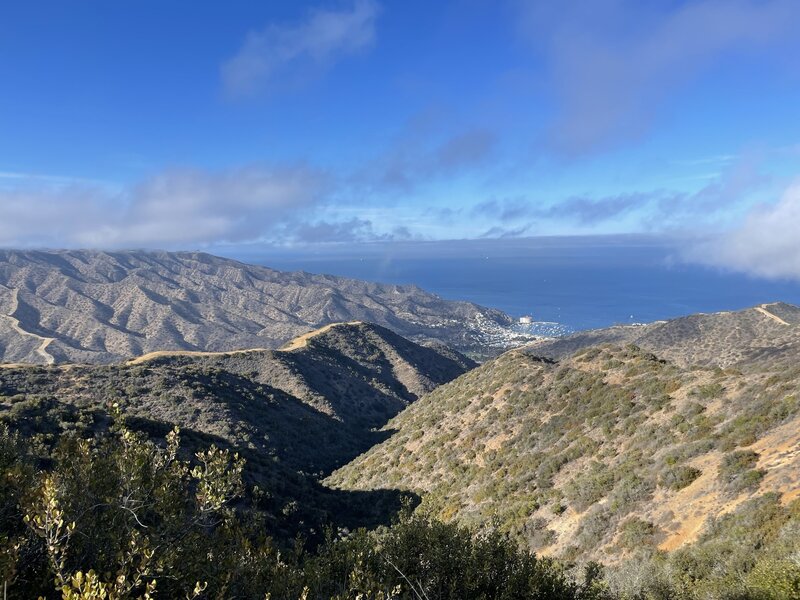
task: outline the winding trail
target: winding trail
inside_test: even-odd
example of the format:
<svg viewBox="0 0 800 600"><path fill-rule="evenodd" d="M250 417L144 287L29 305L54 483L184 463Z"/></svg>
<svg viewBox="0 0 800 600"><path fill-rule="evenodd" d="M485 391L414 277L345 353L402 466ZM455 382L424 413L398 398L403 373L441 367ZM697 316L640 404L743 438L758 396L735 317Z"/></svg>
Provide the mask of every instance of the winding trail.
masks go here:
<svg viewBox="0 0 800 600"><path fill-rule="evenodd" d="M310 339L328 331L334 327L341 325L357 325L361 324L361 321L351 321L349 322L337 322L329 324L317 329L301 335L295 338L280 348L279 351L290 351L304 347L307 345L309 339Z"/></svg>
<svg viewBox="0 0 800 600"><path fill-rule="evenodd" d="M225 351L199 351L177 350L154 351L129 360L124 364L131 365L135 365L150 361L161 357L176 356L203 356L207 357L235 355L240 354L260 352L265 352L270 350L263 348L252 348L248 349Z"/></svg>
<svg viewBox="0 0 800 600"><path fill-rule="evenodd" d="M22 326L18 318L14 316L19 307L19 292L18 288L7 288L12 290L12 309L8 315L0 315L9 320L13 329L20 335L34 338L41 341L35 352L44 359L46 364L51 365L55 363L55 359L51 354L47 352L47 348L51 343L55 341L55 338L45 337L25 330Z"/></svg>
<svg viewBox="0 0 800 600"><path fill-rule="evenodd" d="M790 326L790 323L787 322L768 310L767 308L771 304L762 304L754 309L767 317L783 325Z"/></svg>
<svg viewBox="0 0 800 600"><path fill-rule="evenodd" d="M156 351L145 354L127 361L126 365L135 365L150 361L161 357L172 356L204 356L208 357L233 355L258 352L266 352L271 350L264 348L250 348L245 349L226 351L192 351L176 350ZM272 351L279 352L287 352L305 347L310 339L340 325L356 325L361 323L361 321L353 321L345 323L341 322L332 323L294 338L278 349Z"/></svg>

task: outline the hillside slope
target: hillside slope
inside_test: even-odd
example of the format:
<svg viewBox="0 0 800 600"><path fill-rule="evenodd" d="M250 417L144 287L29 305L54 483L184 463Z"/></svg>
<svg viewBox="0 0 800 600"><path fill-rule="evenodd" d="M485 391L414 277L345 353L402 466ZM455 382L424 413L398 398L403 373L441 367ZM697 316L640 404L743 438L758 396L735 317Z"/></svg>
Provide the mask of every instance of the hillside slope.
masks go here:
<svg viewBox="0 0 800 600"><path fill-rule="evenodd" d="M259 506L268 515L271 533L288 540L298 533L318 535L326 522L349 527L379 523L399 509L400 495L391 489L365 493L334 491L319 484L319 479L387 437L377 429L419 396L464 373L475 364L450 349L417 345L380 326L361 323L342 323L323 328L285 350L262 350L227 353L157 353L119 365L7 366L0 368L0 421L21 432L45 454L70 434L92 438L109 427L110 416L118 407L130 427L161 439L177 424L189 452L213 444L238 451L246 460L245 479L261 488Z"/></svg>
<svg viewBox="0 0 800 600"><path fill-rule="evenodd" d="M329 323L355 320L376 323L416 340L433 339L463 350L480 347L487 338L505 330L512 320L504 313L465 302L446 301L415 286L386 285L302 272L283 272L200 253L0 250L0 362L49 363L111 363L159 350L222 351L250 348L277 348L290 339Z"/></svg>
<svg viewBox="0 0 800 600"><path fill-rule="evenodd" d="M631 343L684 366L695 364L726 367L739 363L779 356L786 353L796 353L800 347L800 307L784 303L769 303L739 311L691 315L670 320L641 325L621 326L582 332L561 338L534 342L528 346L530 353L551 358L564 358L583 348L604 343L621 344Z"/></svg>
<svg viewBox="0 0 800 600"><path fill-rule="evenodd" d="M183 367L223 372L245 378L257 385L266 385L284 392L328 418L364 431L380 427L409 404L436 387L457 377L476 365L471 360L446 348L423 346L412 342L380 326L358 322L330 324L287 344L285 349L206 354L157 353L130 361L129 367L142 366L179 368Z"/></svg>
<svg viewBox="0 0 800 600"><path fill-rule="evenodd" d="M800 496L800 362L795 352L725 370L714 367L685 367L632 346L603 346L584 349L559 363L515 349L432 392L389 421L385 429L397 433L327 478L327 483L344 490L407 489L423 495L423 504L439 516L484 526L494 520L532 548L556 555L612 561L642 547L672 550L698 539L712 521L765 492L776 492L785 504Z"/></svg>
<svg viewBox="0 0 800 600"><path fill-rule="evenodd" d="M120 365L100 366L8 367L0 369L0 412L13 417L36 413L43 407L102 411L110 402L118 402L127 416L180 427L219 439L232 446L248 448L267 457L275 455L285 462L310 470L329 470L369 446L376 436L371 430L382 425L420 396L457 377L475 365L470 360L451 351L417 345L379 326L360 323L335 324L306 339L304 344L292 350L270 350L206 354L158 353Z"/></svg>

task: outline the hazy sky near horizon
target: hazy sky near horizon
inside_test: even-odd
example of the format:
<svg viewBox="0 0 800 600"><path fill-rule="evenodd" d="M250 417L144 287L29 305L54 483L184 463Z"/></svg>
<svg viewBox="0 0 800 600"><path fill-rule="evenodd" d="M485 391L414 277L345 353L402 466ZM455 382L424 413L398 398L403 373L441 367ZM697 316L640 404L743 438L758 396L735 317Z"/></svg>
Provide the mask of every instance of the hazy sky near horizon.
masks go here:
<svg viewBox="0 0 800 600"><path fill-rule="evenodd" d="M397 0L175 2L162 0L61 2L32 0L5 5L0 29L0 245L189 248L241 245L644 233L687 236L686 258L767 276L800 278L800 35L800 3L795 0L593 1L454 0L445 2Z"/></svg>

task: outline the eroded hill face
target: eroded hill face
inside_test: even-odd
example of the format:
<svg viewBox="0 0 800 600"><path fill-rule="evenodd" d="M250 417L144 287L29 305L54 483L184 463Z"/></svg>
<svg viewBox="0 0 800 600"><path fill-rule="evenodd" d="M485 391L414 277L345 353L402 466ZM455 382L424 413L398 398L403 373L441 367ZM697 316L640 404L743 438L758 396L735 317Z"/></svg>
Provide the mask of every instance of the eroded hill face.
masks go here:
<svg viewBox="0 0 800 600"><path fill-rule="evenodd" d="M327 478L330 485L349 490L392 488L414 490L424 496L423 503L440 516L482 526L498 518L500 525L532 547L545 553L611 561L648 546L670 551L697 540L712 519L731 512L751 498L775 491L785 505L800 494L800 365L795 355L753 364L741 370L682 366L631 346L624 347L592 347L558 363L513 350L423 397L387 424L386 430L397 430L390 438Z"/></svg>
<svg viewBox="0 0 800 600"><path fill-rule="evenodd" d="M377 323L410 338L435 339L465 350L481 345L487 333L510 324L510 318L502 312L467 303L446 301L414 286L383 285L330 276L283 272L199 253L67 251L49 252L0 250L0 362L45 364L60 363L111 363L160 350L221 351L254 348L277 348L292 338L328 323L356 320Z"/></svg>
<svg viewBox="0 0 800 600"><path fill-rule="evenodd" d="M768 361L783 355L800 354L800 307L784 303L770 303L739 311L691 315L667 321L642 325L620 326L584 332L554 340L546 340L531 344L528 348L531 353L552 358L566 357L583 348L606 343L621 345L631 343L683 366L700 365L725 367L756 361Z"/></svg>
<svg viewBox="0 0 800 600"><path fill-rule="evenodd" d="M383 327L359 322L328 325L310 334L305 334L275 352L270 350L204 354L159 353L130 361L129 366L182 367L219 371L251 380L255 384L273 387L295 398L327 418L364 430L379 428L408 405L437 386L452 380L475 366L471 360L446 348L423 346L409 341Z"/></svg>
<svg viewBox="0 0 800 600"><path fill-rule="evenodd" d="M360 323L331 325L293 349L204 354L160 353L117 366L7 367L0 370L0 410L5 409L7 416L33 414L43 407L102 411L111 402L117 402L126 415L187 429L218 438L233 446L247 447L267 455L277 454L290 463L299 457L315 469L329 469L367 448L374 436L370 430L381 426L420 396L468 371L475 364L455 352L420 346L378 326ZM315 441L303 453L302 446L309 440ZM324 446L327 439L334 440L330 447Z"/></svg>
<svg viewBox="0 0 800 600"><path fill-rule="evenodd" d="M332 491L319 485L318 479L387 437L376 430L421 395L460 375L475 364L451 350L420 346L378 326L362 323L333 325L284 351L257 351L207 355L162 353L122 365L98 366L0 367L0 423L6 422L47 448L71 431L87 438L108 427L110 404L117 404L131 426L160 439L177 424L189 449L214 444L235 449L246 458L248 480L267 492L264 509L280 516L275 522L286 522L285 516L296 513L298 532L334 519L338 524L352 526L370 523L354 519L361 513L370 519L387 517L400 507L397 492L356 493Z"/></svg>

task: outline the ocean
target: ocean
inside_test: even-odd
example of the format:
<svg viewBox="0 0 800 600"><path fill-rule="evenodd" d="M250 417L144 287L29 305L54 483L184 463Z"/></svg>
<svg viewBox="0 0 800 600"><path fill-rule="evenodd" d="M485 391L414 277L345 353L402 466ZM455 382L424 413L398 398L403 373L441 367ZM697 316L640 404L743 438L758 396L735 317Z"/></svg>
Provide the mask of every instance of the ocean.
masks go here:
<svg viewBox="0 0 800 600"><path fill-rule="evenodd" d="M768 280L676 261L673 246L650 240L625 238L612 240L538 240L528 243L513 241L368 245L320 251L272 250L236 258L282 270L302 270L394 284L415 284L446 299L465 300L500 309L515 317L530 315L534 320L559 323L567 330L579 330L667 319L692 313L740 309L762 303L778 301L800 304L800 282Z"/></svg>

